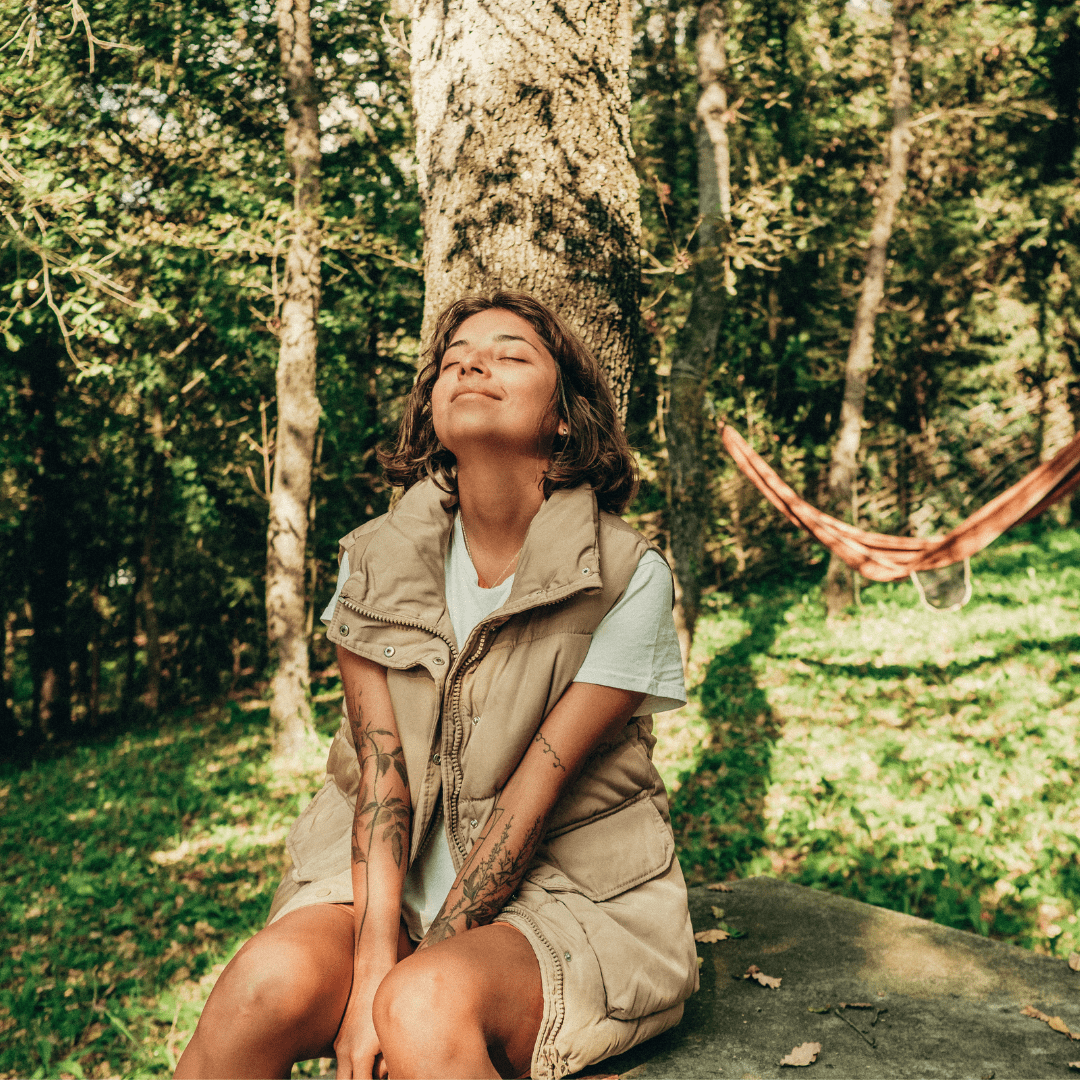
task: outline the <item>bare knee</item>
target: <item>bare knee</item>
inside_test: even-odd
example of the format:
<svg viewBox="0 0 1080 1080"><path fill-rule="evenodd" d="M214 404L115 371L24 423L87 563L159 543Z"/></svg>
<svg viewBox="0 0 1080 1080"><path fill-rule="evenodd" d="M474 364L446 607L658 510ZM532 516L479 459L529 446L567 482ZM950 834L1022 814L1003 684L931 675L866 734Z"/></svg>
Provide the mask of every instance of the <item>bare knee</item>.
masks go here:
<svg viewBox="0 0 1080 1080"><path fill-rule="evenodd" d="M248 942L237 954L220 977L200 1019L200 1026L208 1036L221 1024L228 1030L255 1028L283 1031L305 1022L319 988L307 975L308 958L299 950L279 940L272 944L261 942L256 938Z"/></svg>
<svg viewBox="0 0 1080 1080"><path fill-rule="evenodd" d="M373 1001L373 1019L383 1053L393 1075L410 1075L419 1067L438 1073L440 1064L458 1060L461 1055L472 1056L484 1042L479 1020L480 1006L467 979L453 965L434 963L422 954L398 964L382 982Z"/></svg>

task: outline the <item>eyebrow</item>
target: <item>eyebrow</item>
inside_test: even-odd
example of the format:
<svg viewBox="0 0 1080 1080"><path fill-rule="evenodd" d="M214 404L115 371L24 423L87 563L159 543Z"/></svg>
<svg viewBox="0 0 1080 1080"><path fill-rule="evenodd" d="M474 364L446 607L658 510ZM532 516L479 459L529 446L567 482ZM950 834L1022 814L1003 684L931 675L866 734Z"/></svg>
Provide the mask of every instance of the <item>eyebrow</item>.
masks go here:
<svg viewBox="0 0 1080 1080"><path fill-rule="evenodd" d="M531 346L535 351L539 352L534 345L526 339L518 335L500 334L495 337L495 342L516 341L520 341ZM444 354L454 347L460 345L469 345L468 339L458 339L446 347Z"/></svg>

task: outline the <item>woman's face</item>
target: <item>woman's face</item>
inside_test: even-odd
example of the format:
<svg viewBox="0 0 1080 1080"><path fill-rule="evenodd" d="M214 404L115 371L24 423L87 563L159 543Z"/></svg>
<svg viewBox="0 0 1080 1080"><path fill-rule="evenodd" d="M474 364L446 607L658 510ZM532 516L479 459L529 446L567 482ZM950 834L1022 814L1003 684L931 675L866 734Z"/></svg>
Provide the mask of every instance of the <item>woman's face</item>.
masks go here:
<svg viewBox="0 0 1080 1080"><path fill-rule="evenodd" d="M439 375L432 392L432 413L435 432L443 446L460 459L472 450L497 451L545 459L550 457L555 420L552 404L557 384L557 364L529 323L515 313L494 308L474 315L465 320L454 334L442 358Z"/></svg>

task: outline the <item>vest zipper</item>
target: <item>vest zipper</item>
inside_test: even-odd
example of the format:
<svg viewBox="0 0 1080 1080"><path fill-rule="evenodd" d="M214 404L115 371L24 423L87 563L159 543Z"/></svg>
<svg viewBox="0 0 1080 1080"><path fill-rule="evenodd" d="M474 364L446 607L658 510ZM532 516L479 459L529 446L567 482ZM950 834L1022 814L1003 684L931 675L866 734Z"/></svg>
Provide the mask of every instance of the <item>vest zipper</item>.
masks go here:
<svg viewBox="0 0 1080 1080"><path fill-rule="evenodd" d="M459 753L462 740L461 732L463 727L459 722L458 714L462 676L472 664L481 658L489 631L521 612L516 612L508 616L500 615L495 619L481 624L481 632L476 649L454 672L451 684L449 714L454 726L453 742L450 748L450 765L453 771L455 781L448 798L451 813L447 814L447 826L463 860L467 857L468 852L459 834L458 817L458 804L460 785L463 775L460 765ZM559 599L535 605L521 610L532 612L547 606L555 606L591 586L591 582L581 586Z"/></svg>

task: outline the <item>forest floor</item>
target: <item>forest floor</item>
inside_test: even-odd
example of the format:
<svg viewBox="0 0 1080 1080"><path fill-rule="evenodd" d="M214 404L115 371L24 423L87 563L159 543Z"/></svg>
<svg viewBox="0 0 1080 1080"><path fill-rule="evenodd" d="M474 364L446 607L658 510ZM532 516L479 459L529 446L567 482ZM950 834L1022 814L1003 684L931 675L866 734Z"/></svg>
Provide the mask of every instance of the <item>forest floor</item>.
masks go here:
<svg viewBox="0 0 1080 1080"><path fill-rule="evenodd" d="M866 587L859 612L837 625L826 625L817 587L790 581L738 595L714 594L695 643L693 701L684 709L658 718L656 759L671 788L681 859L691 881L770 874L1060 955L1080 949L1080 800L1075 789L1080 748L1080 530L1059 530L1001 542L973 562L974 598L952 616L925 611L910 584ZM215 710L172 716L159 729L128 732L19 771L0 768L0 905L5 926L0 964L0 1077L165 1075L171 1071L227 958L260 926L287 858L283 843L290 823L321 783L323 746L298 770L276 770L265 730L267 712L233 703ZM337 725L335 702L319 704L323 745ZM332 1063L326 1059L298 1066L295 1075L324 1075Z"/></svg>

